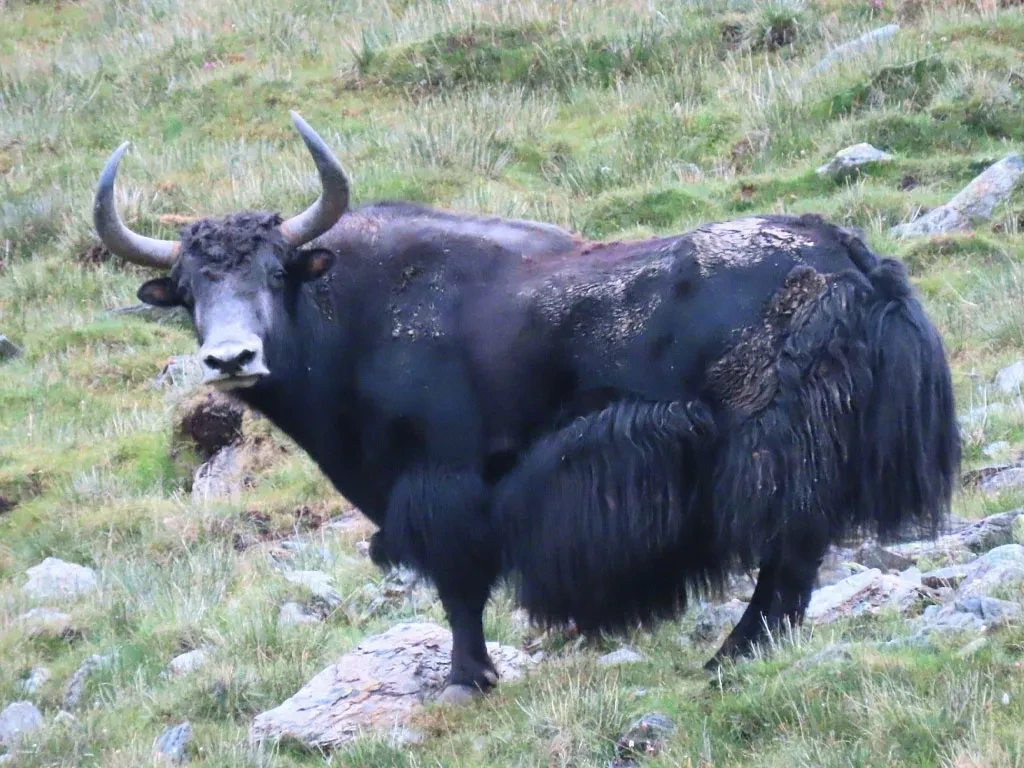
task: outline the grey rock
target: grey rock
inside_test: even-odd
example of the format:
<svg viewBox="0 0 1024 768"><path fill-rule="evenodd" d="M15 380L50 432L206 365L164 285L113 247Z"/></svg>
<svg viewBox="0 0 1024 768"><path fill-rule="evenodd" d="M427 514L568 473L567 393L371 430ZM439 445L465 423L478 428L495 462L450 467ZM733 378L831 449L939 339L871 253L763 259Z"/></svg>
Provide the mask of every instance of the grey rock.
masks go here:
<svg viewBox="0 0 1024 768"><path fill-rule="evenodd" d="M68 614L49 607L37 607L22 615L18 619L28 633L30 637L40 637L57 638L66 636L72 632L72 617Z"/></svg>
<svg viewBox="0 0 1024 768"><path fill-rule="evenodd" d="M837 180L849 177L863 167L871 164L888 162L893 159L891 155L867 143L860 143L841 150L827 163L817 168L817 173L822 176L828 176Z"/></svg>
<svg viewBox="0 0 1024 768"><path fill-rule="evenodd" d="M369 584L366 588L366 593L370 598L369 604L363 612L361 618L365 620L401 606L406 605L414 610L424 609L436 599L433 589L426 585L416 572L404 567L390 569L379 585Z"/></svg>
<svg viewBox="0 0 1024 768"><path fill-rule="evenodd" d="M1022 610L1020 605L1013 602L987 597L968 597L954 601L954 608L958 611L975 615L989 626L1000 625L1020 615Z"/></svg>
<svg viewBox="0 0 1024 768"><path fill-rule="evenodd" d="M714 605L704 608L698 616L692 636L695 641L708 643L716 641L724 631L731 630L740 619L749 604L740 600L734 599L720 605Z"/></svg>
<svg viewBox="0 0 1024 768"><path fill-rule="evenodd" d="M0 714L0 744L10 748L14 747L30 734L43 727L43 716L36 706L30 702L24 701L17 701L7 706Z"/></svg>
<svg viewBox="0 0 1024 768"><path fill-rule="evenodd" d="M1012 528L1015 520L1024 510L1018 509L993 515L967 525L952 533L934 540L920 541L891 546L889 549L916 562L924 557L951 556L960 560L963 555L971 553L983 553L1014 541Z"/></svg>
<svg viewBox="0 0 1024 768"><path fill-rule="evenodd" d="M675 732L675 725L671 718L663 714L654 712L646 714L634 721L625 732L621 735L616 744L616 752L619 760L630 760L641 757L655 757L664 751L666 739Z"/></svg>
<svg viewBox="0 0 1024 768"><path fill-rule="evenodd" d="M805 76L807 78L818 74L830 68L839 61L852 55L863 52L876 44L894 36L901 28L895 24L891 24L868 32L853 40L839 46L834 49L808 70Z"/></svg>
<svg viewBox="0 0 1024 768"><path fill-rule="evenodd" d="M794 664L794 669L801 669L852 662L854 657L851 651L852 644L848 643L839 643L841 644L832 645L825 648L810 656L800 660Z"/></svg>
<svg viewBox="0 0 1024 768"><path fill-rule="evenodd" d="M913 561L909 558L886 549L874 542L866 542L854 552L854 561L870 569L874 568L884 571L903 571L913 566Z"/></svg>
<svg viewBox="0 0 1024 768"><path fill-rule="evenodd" d="M991 218L996 208L1009 198L1024 171L1024 159L1019 154L1013 153L992 165L973 180L949 202L912 221L892 228L891 233L896 236L905 237L939 234L967 230L973 227L976 220Z"/></svg>
<svg viewBox="0 0 1024 768"><path fill-rule="evenodd" d="M923 584L928 587L938 589L945 587L956 588L966 578L970 571L966 564L957 564L929 571L923 574L921 578Z"/></svg>
<svg viewBox="0 0 1024 768"><path fill-rule="evenodd" d="M283 604L280 609L278 617L278 626L282 627L307 625L321 623L321 618L307 611L301 604L289 601Z"/></svg>
<svg viewBox="0 0 1024 768"><path fill-rule="evenodd" d="M382 634L366 639L337 663L323 670L294 695L276 708L258 715L250 726L250 739L256 743L292 739L311 748L334 746L350 742L362 731L388 732L407 725L410 717L425 701L436 699L444 689L450 668L451 634L448 629L431 623L402 623ZM514 648L487 643L488 652L503 680L515 680L532 663L524 653Z"/></svg>
<svg viewBox="0 0 1024 768"><path fill-rule="evenodd" d="M867 614L873 614L885 608L893 608L903 611L907 610L922 598L922 587L919 582L904 579L899 576L883 573L878 569L870 569L862 573L856 574L838 583L815 591L806 612L807 621L819 624L828 624L840 619Z"/></svg>
<svg viewBox="0 0 1024 768"><path fill-rule="evenodd" d="M236 445L227 445L219 450L195 471L191 493L193 502L198 503L220 499L239 500L244 482L244 472L241 459L241 448Z"/></svg>
<svg viewBox="0 0 1024 768"><path fill-rule="evenodd" d="M27 569L28 582L22 587L24 594L36 599L48 599L74 597L98 590L98 577L93 569L64 561L54 557L48 557L40 564Z"/></svg>
<svg viewBox="0 0 1024 768"><path fill-rule="evenodd" d="M994 380L994 384L997 389L1004 394L1009 395L1019 394L1022 384L1024 384L1024 360L1019 360L1014 363L1001 369L996 375Z"/></svg>
<svg viewBox="0 0 1024 768"><path fill-rule="evenodd" d="M166 671L170 676L177 677L183 676L191 673L203 667L209 661L209 650L204 648L200 648L176 656L169 664Z"/></svg>
<svg viewBox="0 0 1024 768"><path fill-rule="evenodd" d="M151 322L167 324L189 325L191 321L186 310L180 307L158 307L147 304L138 304L114 309L109 312L108 316L126 316L137 317Z"/></svg>
<svg viewBox="0 0 1024 768"><path fill-rule="evenodd" d="M199 387L203 376L201 364L196 356L190 355L172 356L161 372L153 381L153 387L158 389L189 390Z"/></svg>
<svg viewBox="0 0 1024 768"><path fill-rule="evenodd" d="M285 579L291 583L305 587L317 598L323 601L332 609L342 604L342 598L333 586L331 578L321 571L305 570L307 571L287 571L283 574Z"/></svg>
<svg viewBox="0 0 1024 768"><path fill-rule="evenodd" d="M18 686L21 691L27 694L32 695L36 694L51 678L52 674L48 668L44 667L35 667L30 671L29 675L20 681Z"/></svg>
<svg viewBox="0 0 1024 768"><path fill-rule="evenodd" d="M977 614L958 610L955 605L933 606L928 607L917 622L917 629L909 640L911 644L916 644L929 639L935 635L941 635L967 633L983 633L986 628L985 622Z"/></svg>
<svg viewBox="0 0 1024 768"><path fill-rule="evenodd" d="M4 335L0 333L0 362L5 362L22 356L23 352L19 347L12 342Z"/></svg>
<svg viewBox="0 0 1024 768"><path fill-rule="evenodd" d="M1009 452L1011 447L1009 442L1005 441L996 441L983 447L982 452L986 457L995 458L1004 455Z"/></svg>
<svg viewBox="0 0 1024 768"><path fill-rule="evenodd" d="M71 677L65 689L63 704L63 709L70 711L76 709L81 701L88 678L96 672L110 664L113 660L113 655L106 655L94 654L86 659Z"/></svg>
<svg viewBox="0 0 1024 768"><path fill-rule="evenodd" d="M995 591L1024 583L1024 546L1016 544L1008 544L993 549L970 564L969 572L959 588L959 596L964 597L978 597L989 596Z"/></svg>
<svg viewBox="0 0 1024 768"><path fill-rule="evenodd" d="M154 762L165 764L178 765L186 762L188 746L192 740L192 726L186 721L165 731L154 741L153 752Z"/></svg>
<svg viewBox="0 0 1024 768"><path fill-rule="evenodd" d="M1024 515L1020 515L1014 520L1011 526L1011 533L1014 543L1024 545Z"/></svg>
<svg viewBox="0 0 1024 768"><path fill-rule="evenodd" d="M1024 467L1012 467L999 471L983 479L979 483L979 488L986 493L995 493L1018 489L1024 486Z"/></svg>
<svg viewBox="0 0 1024 768"><path fill-rule="evenodd" d="M602 666L616 666L626 664L646 662L648 657L632 648L625 646L602 656L598 660L598 664Z"/></svg>

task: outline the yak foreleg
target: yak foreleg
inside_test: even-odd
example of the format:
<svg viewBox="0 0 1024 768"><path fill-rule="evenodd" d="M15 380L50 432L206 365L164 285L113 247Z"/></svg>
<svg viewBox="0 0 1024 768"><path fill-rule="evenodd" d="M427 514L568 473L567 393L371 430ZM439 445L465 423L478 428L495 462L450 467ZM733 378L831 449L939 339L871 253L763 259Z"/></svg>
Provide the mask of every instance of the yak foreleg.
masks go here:
<svg viewBox="0 0 1024 768"><path fill-rule="evenodd" d="M462 701L477 693L485 692L497 683L498 675L487 653L483 629L483 611L498 574L499 553L488 510L486 486L480 477L471 473L433 469L408 473L400 479L393 490L385 524L378 542L380 560L401 562L424 574L436 587L453 634L452 665L444 700Z"/></svg>

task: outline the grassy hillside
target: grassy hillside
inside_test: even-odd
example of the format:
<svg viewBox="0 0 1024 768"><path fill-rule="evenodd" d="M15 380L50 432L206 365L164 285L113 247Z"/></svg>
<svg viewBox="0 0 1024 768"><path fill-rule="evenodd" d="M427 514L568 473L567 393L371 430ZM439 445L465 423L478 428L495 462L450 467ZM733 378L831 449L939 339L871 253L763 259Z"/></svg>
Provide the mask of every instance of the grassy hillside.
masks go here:
<svg viewBox="0 0 1024 768"><path fill-rule="evenodd" d="M347 507L304 456L292 449L271 464L237 503L193 504L187 488L199 458L177 447L172 424L188 386L151 386L169 356L194 350L188 328L108 312L132 303L143 272L107 259L90 229L93 184L110 150L130 139L117 196L124 218L139 232L171 238L182 218L251 208L295 212L316 196L316 172L286 113L295 108L327 139L353 177L355 202L390 197L550 221L594 237L631 238L751 212L815 212L866 229L874 249L904 258L949 346L962 413L999 397L987 386L996 370L1024 355L1024 192L971 234L898 243L888 228L946 200L988 164L1024 146L1024 9L1010 1L826 0L812 3L753 0L296 0L79 0L0 1L0 331L25 349L24 357L0 365L0 706L25 696L17 688L28 669L45 664L54 674L36 698L46 713L57 712L68 678L89 655L117 652L116 660L91 678L76 719L49 726L22 765L136 766L147 762L154 737L185 717L195 728L193 765L254 765L245 737L252 715L276 705L362 637L417 614L441 620L440 609L396 605L368 616L366 585L382 578L355 546L368 527L342 534L319 530L299 562L331 573L347 604L321 625L277 628L280 602L305 596L271 566L266 542ZM713 648L679 641L694 618L628 639L652 661L615 670L597 666L595 649L549 656L537 673L466 710L432 707L420 723L428 739L401 749L373 739L332 755L333 766L604 766L614 757L613 741L634 716L654 709L670 714L678 728L655 766L1007 766L1024 764L1024 628L1009 629L980 651L858 648L853 665L791 667L835 639L887 638L904 630L898 617L865 618L787 640L772 659L742 665L711 684L699 666ZM32 637L15 619L31 607L21 593L25 570L50 555L96 568L104 583L101 600L83 600L69 608L78 631L60 638ZM1024 447L1024 415L1011 407L967 423L967 463L983 464L985 446L1005 440L1004 453ZM821 179L814 171L839 149L865 140L896 158L850 183ZM815 77L805 74L833 45L892 21L903 27L896 37ZM498 595L486 614L488 638L518 644L524 636L506 596ZM212 663L192 676L166 680L160 673L173 655L207 643L214 648ZM1022 498L963 492L956 513L971 517L1016 506ZM286 749L265 765L322 765L320 756Z"/></svg>

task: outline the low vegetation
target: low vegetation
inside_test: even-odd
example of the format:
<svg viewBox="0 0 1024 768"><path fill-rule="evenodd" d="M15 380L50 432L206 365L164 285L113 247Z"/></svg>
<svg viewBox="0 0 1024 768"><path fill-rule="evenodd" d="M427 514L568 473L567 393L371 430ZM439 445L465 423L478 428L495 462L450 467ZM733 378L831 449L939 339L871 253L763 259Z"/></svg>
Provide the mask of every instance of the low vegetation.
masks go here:
<svg viewBox="0 0 1024 768"><path fill-rule="evenodd" d="M134 142L122 166L117 202L131 228L168 238L184 220L250 208L294 212L318 193L315 171L286 114L295 108L328 140L353 177L356 202L388 197L554 222L593 237L620 239L679 231L702 222L756 212L815 212L866 231L875 250L904 258L949 348L964 425L967 470L1024 448L1024 403L991 387L994 373L1024 355L1024 200L1021 190L971 233L901 242L888 229L946 201L983 168L1024 145L1024 11L1014 2L890 0L597 0L593 1L261 0L9 0L0 3L0 328L25 354L0 364L0 707L26 697L20 686L31 669L45 665L53 674L33 698L52 722L71 676L93 653L114 659L89 677L78 709L40 731L16 765L133 766L148 763L153 741L169 724L191 721L193 765L498 766L605 766L620 732L640 713L660 710L677 728L651 766L1018 766L1024 764L1024 626L1009 626L975 654L960 654L962 642L936 648L872 645L906 633L905 620L883 613L781 638L775 654L709 677L699 669L712 647L687 641L694 617L625 639L649 661L617 668L600 667L595 658L624 639L594 637L584 647L549 637L539 670L468 709L429 706L417 722L424 743L399 747L372 737L326 756L289 747L258 756L246 742L250 718L284 699L362 638L412 616L442 620L439 606L402 603L367 611L380 575L359 552L368 524L341 533L320 524L349 508L303 454L268 429L274 450L239 499L204 503L191 498L192 474L202 459L177 430L181 403L195 393L190 381L152 384L171 356L193 351L191 332L173 318L162 322L112 311L132 303L143 273L106 257L91 229L91 199L102 163L122 140ZM50 556L92 567L101 575L101 594L66 606L74 629L55 636L31 634L17 619L34 605L21 593L25 570ZM282 578L271 557L277 542L298 532L313 542L293 562L331 574L344 603L319 625L277 626L280 603L310 595ZM865 141L892 154L893 161L841 182L814 173L839 149ZM900 33L814 76L807 73L833 46L890 22ZM962 491L955 513L974 518L1020 505L1021 493ZM519 645L527 633L501 594L487 610L487 638ZM183 678L161 674L175 654L212 647L210 664ZM853 641L852 661L839 665L794 664L838 640Z"/></svg>

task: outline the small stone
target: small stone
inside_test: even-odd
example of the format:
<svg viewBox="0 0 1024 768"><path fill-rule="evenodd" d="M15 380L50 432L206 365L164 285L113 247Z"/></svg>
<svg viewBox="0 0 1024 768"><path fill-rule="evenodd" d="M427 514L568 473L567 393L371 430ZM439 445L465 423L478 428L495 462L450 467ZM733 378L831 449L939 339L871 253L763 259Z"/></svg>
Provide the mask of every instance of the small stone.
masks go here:
<svg viewBox="0 0 1024 768"><path fill-rule="evenodd" d="M996 208L1010 197L1024 171L1024 159L1018 154L1012 153L991 166L974 179L949 202L908 223L897 225L891 229L891 234L901 237L907 237L938 234L971 229L977 219L987 220L991 218Z"/></svg>
<svg viewBox="0 0 1024 768"><path fill-rule="evenodd" d="M1019 489L1024 486L1024 467L1014 467L997 472L990 476L983 479L979 484L979 488L986 493L993 493Z"/></svg>
<svg viewBox="0 0 1024 768"><path fill-rule="evenodd" d="M169 664L167 669L167 673L172 676L177 677L183 676L198 670L208 662L208 651L204 649L200 648L182 654L174 658Z"/></svg>
<svg viewBox="0 0 1024 768"><path fill-rule="evenodd" d="M24 701L18 701L7 706L0 714L0 744L10 748L14 747L27 735L43 727L43 716L36 706L30 702Z"/></svg>
<svg viewBox="0 0 1024 768"><path fill-rule="evenodd" d="M966 565L952 565L927 572L922 575L921 580L924 585L936 589L945 587L956 588L967 577L969 570Z"/></svg>
<svg viewBox="0 0 1024 768"><path fill-rule="evenodd" d="M194 474L191 494L193 502L199 504L203 502L220 499L236 500L240 498L245 479L240 448L236 445L228 445L217 451L212 457L197 468Z"/></svg>
<svg viewBox="0 0 1024 768"><path fill-rule="evenodd" d="M828 176L837 180L844 179L858 171L863 167L871 164L888 162L893 159L891 155L867 143L860 143L838 151L831 161L817 169L817 173L822 176Z"/></svg>
<svg viewBox="0 0 1024 768"><path fill-rule="evenodd" d="M332 609L342 604L342 598L334 588L330 577L321 571L285 571L284 578L289 582L306 588L316 597L322 600Z"/></svg>
<svg viewBox="0 0 1024 768"><path fill-rule="evenodd" d="M285 603L281 606L278 618L278 626L282 627L307 625L320 623L321 619L317 616L307 611L301 604L291 601Z"/></svg>
<svg viewBox="0 0 1024 768"><path fill-rule="evenodd" d="M1010 443L1006 441L997 441L984 446L982 452L987 458L994 458L1005 455L1011 448Z"/></svg>
<svg viewBox="0 0 1024 768"><path fill-rule="evenodd" d="M19 689L25 693L31 695L38 693L41 688L51 679L52 674L48 668L44 667L35 667L30 672L28 676L19 682Z"/></svg>
<svg viewBox="0 0 1024 768"><path fill-rule="evenodd" d="M994 381L994 385L1002 394L1011 395L1019 394L1022 384L1024 384L1024 360L1019 360L1014 363L1001 369L996 375Z"/></svg>
<svg viewBox="0 0 1024 768"><path fill-rule="evenodd" d="M140 318L154 323L167 324L189 325L191 321L187 311L182 307L160 307L142 303L112 310L108 314L115 316L131 316Z"/></svg>
<svg viewBox="0 0 1024 768"><path fill-rule="evenodd" d="M31 610L19 617L19 620L23 625L31 638L49 638L54 639L69 636L72 632L72 617L68 614L49 607L39 607Z"/></svg>
<svg viewBox="0 0 1024 768"><path fill-rule="evenodd" d="M49 599L79 596L98 589L98 578L93 569L64 561L53 557L48 557L40 564L27 569L28 582L22 587L24 594L37 599Z"/></svg>
<svg viewBox="0 0 1024 768"><path fill-rule="evenodd" d="M851 644L847 643L843 643L827 647L816 653L797 662L794 666L795 669L799 669L834 664L843 664L853 661L853 655L851 651Z"/></svg>
<svg viewBox="0 0 1024 768"><path fill-rule="evenodd" d="M639 663L647 661L647 657L643 654L627 646L625 646L598 658L598 663L602 666L615 666L627 664Z"/></svg>
<svg viewBox="0 0 1024 768"><path fill-rule="evenodd" d="M726 603L705 608L698 617L692 636L695 641L708 643L713 642L726 630L730 630L737 624L747 608L748 603L734 599Z"/></svg>
<svg viewBox="0 0 1024 768"><path fill-rule="evenodd" d="M202 367L197 357L193 355L184 355L170 358L162 371L153 381L153 387L157 389L169 388L179 390L190 390L199 386L203 376Z"/></svg>
<svg viewBox="0 0 1024 768"><path fill-rule="evenodd" d="M813 594L805 615L809 622L827 624L843 618L875 613L883 608L892 607L905 612L921 598L921 583L888 574L884 574L878 569L869 569L831 586L816 590Z"/></svg>
<svg viewBox="0 0 1024 768"><path fill-rule="evenodd" d="M79 704L84 693L86 683L89 677L97 671L108 665L113 659L113 655L104 655L94 654L86 659L72 676L66 686L63 706L64 710L74 710Z"/></svg>
<svg viewBox="0 0 1024 768"><path fill-rule="evenodd" d="M621 760L630 760L641 757L654 757L660 754L664 749L666 740L675 730L674 722L664 714L658 713L650 713L644 715L632 723L625 733L618 740L616 746L617 757Z"/></svg>
<svg viewBox="0 0 1024 768"><path fill-rule="evenodd" d="M913 561L906 557L888 550L873 542L866 542L857 549L854 555L854 561L870 569L875 568L884 571L903 571L913 566Z"/></svg>
<svg viewBox="0 0 1024 768"><path fill-rule="evenodd" d="M391 730L389 734L389 740L393 746L398 746L417 745L424 742L425 737L422 732L402 726L400 726Z"/></svg>
<svg viewBox="0 0 1024 768"><path fill-rule="evenodd" d="M4 362L15 359L23 355L23 351L19 347L12 342L4 335L0 333L0 362Z"/></svg>
<svg viewBox="0 0 1024 768"><path fill-rule="evenodd" d="M1003 692L1000 700L1003 706L1009 706L1011 699L1010 694L1007 692Z"/></svg>
<svg viewBox="0 0 1024 768"><path fill-rule="evenodd" d="M187 748L192 739L192 727L187 721L165 731L162 735L157 738L153 747L153 756L155 761L160 763L176 765L184 763L187 758Z"/></svg>

